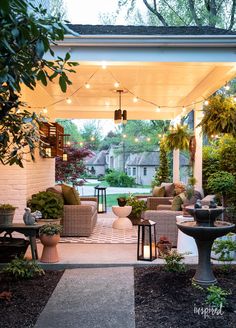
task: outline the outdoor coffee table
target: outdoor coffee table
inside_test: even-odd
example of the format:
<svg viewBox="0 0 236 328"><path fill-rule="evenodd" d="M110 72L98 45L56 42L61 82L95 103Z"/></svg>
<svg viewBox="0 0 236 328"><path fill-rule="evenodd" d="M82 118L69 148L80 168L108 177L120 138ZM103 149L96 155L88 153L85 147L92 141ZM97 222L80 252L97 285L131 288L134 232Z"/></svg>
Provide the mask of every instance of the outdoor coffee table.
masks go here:
<svg viewBox="0 0 236 328"><path fill-rule="evenodd" d="M24 235L29 238L31 250L32 258L33 260L37 260L38 258L37 246L36 241L36 237L38 234L40 227L41 227L46 223L37 223L33 225L26 225L23 223L15 223L8 225L1 224L0 227L0 233L4 232L5 230L7 233L11 233L15 231Z"/></svg>
<svg viewBox="0 0 236 328"><path fill-rule="evenodd" d="M132 223L127 217L131 212L132 210L132 206L122 206L124 207L116 206L112 206L112 210L114 214L118 217L113 223L112 228L117 229L123 230L124 229L132 229L133 226Z"/></svg>

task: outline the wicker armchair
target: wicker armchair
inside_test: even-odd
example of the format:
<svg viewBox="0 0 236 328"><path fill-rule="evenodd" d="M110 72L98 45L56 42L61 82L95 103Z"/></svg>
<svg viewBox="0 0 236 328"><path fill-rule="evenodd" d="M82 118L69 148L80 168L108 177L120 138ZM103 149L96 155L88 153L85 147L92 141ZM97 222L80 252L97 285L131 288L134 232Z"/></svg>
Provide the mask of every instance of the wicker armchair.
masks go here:
<svg viewBox="0 0 236 328"><path fill-rule="evenodd" d="M61 236L86 236L84 237L90 236L96 224L97 220L97 197L81 197L81 205L64 205L64 210L62 223L63 229Z"/></svg>
<svg viewBox="0 0 236 328"><path fill-rule="evenodd" d="M158 243L159 238L164 235L168 237L174 247L178 246L177 245L177 243L178 229L176 223L176 216L182 214L182 211L163 210L159 211L155 210L146 210L144 214L144 218L148 220L151 220L157 223L156 229L156 233L157 241Z"/></svg>

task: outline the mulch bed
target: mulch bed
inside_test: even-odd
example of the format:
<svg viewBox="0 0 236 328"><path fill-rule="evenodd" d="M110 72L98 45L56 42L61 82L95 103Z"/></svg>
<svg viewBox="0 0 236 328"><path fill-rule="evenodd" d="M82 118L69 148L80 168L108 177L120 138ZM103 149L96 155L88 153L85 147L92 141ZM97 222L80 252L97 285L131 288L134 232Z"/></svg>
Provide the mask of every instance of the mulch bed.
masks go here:
<svg viewBox="0 0 236 328"><path fill-rule="evenodd" d="M4 291L10 291L12 295L11 300L1 299L0 297L0 328L28 328L34 326L40 313L41 313L54 289L59 281L64 271L46 271L45 275L33 279L17 281L7 279L0 273L0 294Z"/></svg>
<svg viewBox="0 0 236 328"><path fill-rule="evenodd" d="M157 266L135 268L135 304L136 328L183 328L193 327L202 328L224 328L236 327L236 267L232 268L229 273L223 273L220 268L214 268L214 272L218 280L219 286L227 291L231 291L231 295L227 297L228 303L226 307L222 311L222 315L210 314L208 318L204 318L203 314L194 313L194 309L205 309L210 306L205 303L205 293L192 286L191 280L194 275L195 271L194 267L189 267L185 273L174 273L166 272L163 267Z"/></svg>

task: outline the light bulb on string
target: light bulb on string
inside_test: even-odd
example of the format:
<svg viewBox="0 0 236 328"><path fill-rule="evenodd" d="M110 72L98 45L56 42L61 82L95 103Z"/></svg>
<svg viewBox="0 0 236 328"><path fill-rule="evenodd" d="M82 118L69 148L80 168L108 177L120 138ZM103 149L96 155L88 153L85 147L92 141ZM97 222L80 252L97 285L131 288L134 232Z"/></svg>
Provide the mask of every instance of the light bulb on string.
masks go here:
<svg viewBox="0 0 236 328"><path fill-rule="evenodd" d="M83 142L81 142L78 144L82 147L83 146Z"/></svg>
<svg viewBox="0 0 236 328"><path fill-rule="evenodd" d="M148 142L150 142L151 138L149 137L147 137L146 140Z"/></svg>
<svg viewBox="0 0 236 328"><path fill-rule="evenodd" d="M207 100L205 100L204 103L205 106L208 106L209 105L209 101Z"/></svg>
<svg viewBox="0 0 236 328"><path fill-rule="evenodd" d="M187 112L186 111L186 107L184 105L182 108L183 113Z"/></svg>
<svg viewBox="0 0 236 328"><path fill-rule="evenodd" d="M224 87L227 92L230 88L230 85L228 83L227 81Z"/></svg>
<svg viewBox="0 0 236 328"><path fill-rule="evenodd" d="M43 112L45 115L48 111L46 107L43 107Z"/></svg>
<svg viewBox="0 0 236 328"><path fill-rule="evenodd" d="M139 139L137 138L134 139L135 142L139 142Z"/></svg>
<svg viewBox="0 0 236 328"><path fill-rule="evenodd" d="M116 81L114 84L114 87L117 88L120 86L120 83Z"/></svg>
<svg viewBox="0 0 236 328"><path fill-rule="evenodd" d="M158 112L162 111L161 110L160 106L158 106L155 111Z"/></svg>
<svg viewBox="0 0 236 328"><path fill-rule="evenodd" d="M134 103L137 103L138 102L138 98L136 97L134 97L133 100Z"/></svg>
<svg viewBox="0 0 236 328"><path fill-rule="evenodd" d="M128 136L125 134L123 134L123 138L126 138Z"/></svg>
<svg viewBox="0 0 236 328"><path fill-rule="evenodd" d="M86 82L85 84L85 88L87 89L91 89L89 88L91 87L89 83Z"/></svg>
<svg viewBox="0 0 236 328"><path fill-rule="evenodd" d="M107 64L104 60L102 63L102 68L105 69L107 68Z"/></svg>
<svg viewBox="0 0 236 328"><path fill-rule="evenodd" d="M95 139L93 136L89 139L92 141L96 140Z"/></svg>
<svg viewBox="0 0 236 328"><path fill-rule="evenodd" d="M67 104L71 104L72 102L73 101L69 98L66 98L66 100Z"/></svg>

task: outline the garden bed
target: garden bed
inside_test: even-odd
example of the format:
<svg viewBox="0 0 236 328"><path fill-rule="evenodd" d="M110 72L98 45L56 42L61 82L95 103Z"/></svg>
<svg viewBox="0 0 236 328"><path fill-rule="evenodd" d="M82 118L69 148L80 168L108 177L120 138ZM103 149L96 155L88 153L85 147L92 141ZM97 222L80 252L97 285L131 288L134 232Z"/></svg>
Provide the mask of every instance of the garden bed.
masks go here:
<svg viewBox="0 0 236 328"><path fill-rule="evenodd" d="M49 298L60 279L64 271L47 271L44 276L41 276L33 279L16 281L9 279L7 279L0 273L0 293L4 291L10 291L12 295L11 300L1 299L0 297L0 328L25 328L34 327L35 324L39 315L45 306Z"/></svg>
<svg viewBox="0 0 236 328"><path fill-rule="evenodd" d="M166 272L163 267L152 266L150 267L143 267L135 268L135 302L136 328L166 328L194 327L198 328L213 327L227 328L236 327L236 266L227 273L222 272L219 268L215 268L214 271L219 283L220 287L232 293L227 298L228 304L218 315L214 314L210 314L204 318L204 311L210 306L205 303L206 293L192 286L192 278L196 269L190 268L184 273L176 273Z"/></svg>

